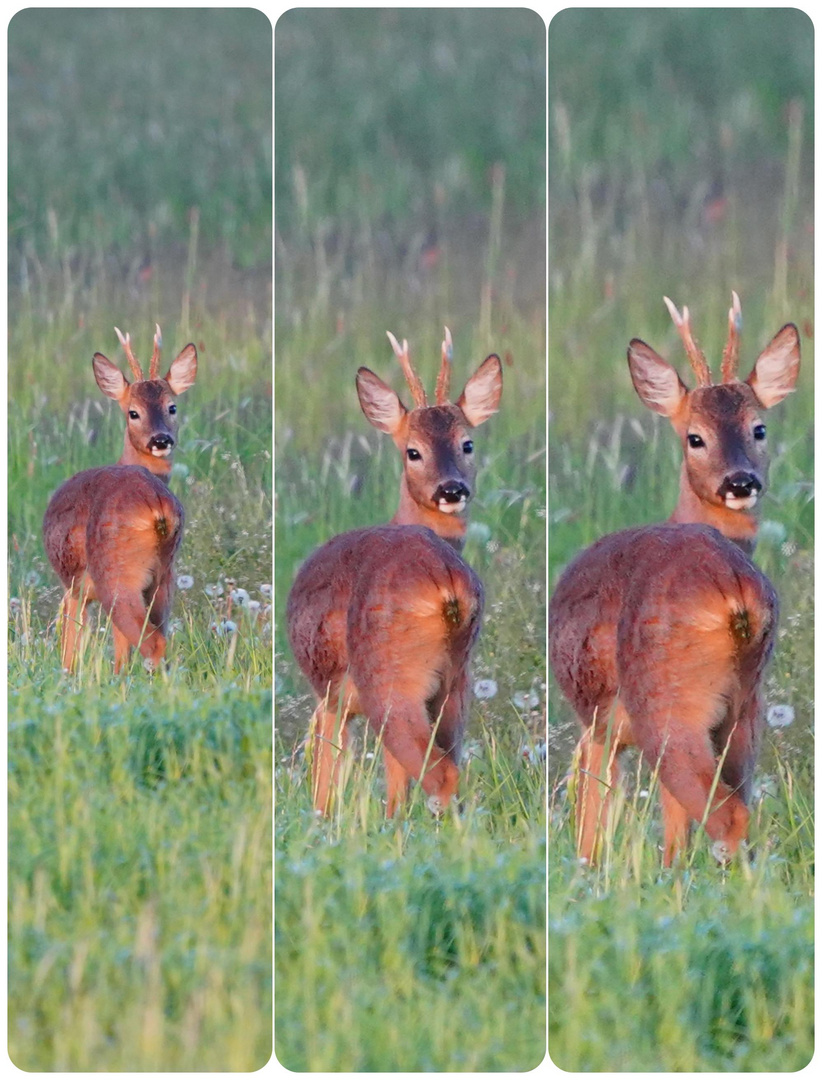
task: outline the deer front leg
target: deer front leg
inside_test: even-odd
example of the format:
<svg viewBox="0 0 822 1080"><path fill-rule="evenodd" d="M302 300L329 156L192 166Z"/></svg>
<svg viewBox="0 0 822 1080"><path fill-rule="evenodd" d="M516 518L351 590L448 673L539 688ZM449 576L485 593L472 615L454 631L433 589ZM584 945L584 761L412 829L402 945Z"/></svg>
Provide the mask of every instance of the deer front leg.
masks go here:
<svg viewBox="0 0 822 1080"><path fill-rule="evenodd" d="M78 646L78 639L84 627L86 611L88 601L82 589L77 593L72 589L67 590L64 596L61 623L61 664L64 670L74 671Z"/></svg>
<svg viewBox="0 0 822 1080"><path fill-rule="evenodd" d="M313 715L310 728L312 741L312 795L314 808L324 815L328 814L334 794L338 789L343 756L347 748L349 739L347 729L348 711L344 708L329 708L329 698L324 698L318 705Z"/></svg>

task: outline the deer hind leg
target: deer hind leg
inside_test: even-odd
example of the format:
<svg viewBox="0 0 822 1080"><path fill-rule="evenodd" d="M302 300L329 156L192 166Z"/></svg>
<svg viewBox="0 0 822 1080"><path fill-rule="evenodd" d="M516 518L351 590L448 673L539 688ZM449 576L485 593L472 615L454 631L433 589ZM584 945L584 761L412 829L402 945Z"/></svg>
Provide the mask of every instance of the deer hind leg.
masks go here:
<svg viewBox="0 0 822 1080"><path fill-rule="evenodd" d="M597 861L603 840L607 833L614 792L619 781L621 773L619 758L622 752L630 744L628 716L618 702L614 708L612 722L598 727L596 722L586 729L577 746L578 773L576 801L576 837L578 857L593 865Z"/></svg>
<svg viewBox="0 0 822 1080"><path fill-rule="evenodd" d="M431 721L436 757L449 756L458 768L467 707L468 685L467 671L463 668L459 672L453 684L448 690L436 695L428 711ZM387 802L387 816L391 818L406 799L410 775L384 744L383 750L386 774ZM449 797L456 793L456 787ZM429 731L429 743L432 738Z"/></svg>
<svg viewBox="0 0 822 1080"><path fill-rule="evenodd" d="M667 806L672 815L672 830L675 826L674 820L681 822L683 812L697 822L704 822L706 832L713 843L712 852L719 861L728 861L747 834L749 812L741 796L716 775L719 764L707 731L682 725L674 731L669 730L659 763L660 779L668 793L681 809L677 812L669 800ZM680 824L677 838L682 838ZM666 827L666 855L668 840Z"/></svg>
<svg viewBox="0 0 822 1080"><path fill-rule="evenodd" d="M158 586L148 606L135 599L123 603L117 600L112 613L112 626L114 642L114 670L117 674L128 664L131 646L138 647L150 670L155 670L163 660L167 645L167 632L171 590L167 580Z"/></svg>
<svg viewBox="0 0 822 1080"><path fill-rule="evenodd" d="M383 746L383 753L386 777L386 814L389 818L393 816L406 799L410 777L407 771L385 746Z"/></svg>
<svg viewBox="0 0 822 1080"><path fill-rule="evenodd" d="M424 700L393 696L388 706L381 705L379 696L374 697L361 691L362 706L372 728L383 739L389 788L388 799L389 817L396 809L409 777L419 781L428 797L428 808L437 813L444 810L457 790L459 777L459 771L452 758L436 745Z"/></svg>
<svg viewBox="0 0 822 1080"><path fill-rule="evenodd" d="M61 664L64 670L73 671L75 667L78 648L78 639L85 625L85 618L88 599L82 586L78 593L70 588L64 595L61 625Z"/></svg>
<svg viewBox="0 0 822 1080"><path fill-rule="evenodd" d="M660 784L660 798L663 815L664 829L663 852L663 865L667 867L671 866L678 855L687 849L690 834L691 816L687 809L674 797L664 784Z"/></svg>
<svg viewBox="0 0 822 1080"><path fill-rule="evenodd" d="M312 741L312 796L314 808L324 815L328 814L334 794L338 790L343 757L349 742L347 723L350 714L347 707L341 703L339 708L329 708L329 698L325 697L319 703L312 718L310 729Z"/></svg>
<svg viewBox="0 0 822 1080"><path fill-rule="evenodd" d="M152 625L148 618L148 610L141 595L126 594L117 596L115 601L110 605L101 597L104 608L110 613L113 625L115 648L115 673L119 673L128 660L129 647L136 647L143 657L147 668L154 671L160 664L165 654L166 640L162 631Z"/></svg>

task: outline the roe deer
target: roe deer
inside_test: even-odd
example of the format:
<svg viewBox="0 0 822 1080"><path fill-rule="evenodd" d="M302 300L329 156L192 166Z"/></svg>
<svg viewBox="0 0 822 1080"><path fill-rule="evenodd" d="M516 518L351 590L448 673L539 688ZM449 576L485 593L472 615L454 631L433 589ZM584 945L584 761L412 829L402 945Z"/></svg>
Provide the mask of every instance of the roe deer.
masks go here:
<svg viewBox="0 0 822 1080"><path fill-rule="evenodd" d="M622 750L636 744L653 769L658 767L664 820L664 863L668 866L687 843L691 820L703 822L718 860L730 858L747 834L749 796L762 725L761 678L773 645L778 611L776 595L766 577L749 561L758 528L754 508L766 486L768 459L765 427L759 414L792 392L799 370L799 336L792 323L782 328L758 358L745 383L737 379L741 310L734 292L719 385L712 385L709 367L692 336L687 307L682 314L665 298L699 382L690 392L673 369L642 341L632 339L627 354L634 385L645 405L669 417L682 442L684 455L678 504L667 523L620 531L603 538L577 556L564 570L550 602L550 658L558 684L574 708L584 730L576 752L580 768L576 804L578 853L591 863L596 857Z"/></svg>
<svg viewBox="0 0 822 1080"><path fill-rule="evenodd" d="M497 411L502 389L501 363L492 353L470 378L455 405L448 402L452 342L447 328L434 405L428 405L422 384L409 359L408 346L388 334L412 392L414 408L407 410L396 393L366 367L359 368L356 381L360 404L370 424L391 435L403 457L399 507L390 524L341 533L312 554L300 568L288 598L287 621L291 649L319 700L313 719L313 801L316 809L326 814L339 777L339 750L347 746L346 723L352 714L363 714L383 742L387 792L387 815L392 816L405 797L410 777L421 782L432 811L443 810L457 790L461 744L470 693L468 663L480 624L484 596L479 578L460 557L476 472L471 431Z"/></svg>
<svg viewBox="0 0 822 1080"><path fill-rule="evenodd" d="M135 380L130 384L120 370L99 352L94 354L93 367L98 387L121 406L127 421L123 454L116 465L82 471L65 482L51 497L43 522L44 545L50 561L65 588L62 617L61 660L64 668L73 669L87 602L97 599L112 621L115 648L114 669L118 673L127 661L131 645L139 649L146 667L154 670L165 654L168 618L173 590L173 559L182 537L183 507L167 486L177 433L175 397L189 388L196 379L197 357L195 346L189 343L177 357L164 378L158 377L161 338L158 326L147 380L131 349L130 337L116 330Z"/></svg>

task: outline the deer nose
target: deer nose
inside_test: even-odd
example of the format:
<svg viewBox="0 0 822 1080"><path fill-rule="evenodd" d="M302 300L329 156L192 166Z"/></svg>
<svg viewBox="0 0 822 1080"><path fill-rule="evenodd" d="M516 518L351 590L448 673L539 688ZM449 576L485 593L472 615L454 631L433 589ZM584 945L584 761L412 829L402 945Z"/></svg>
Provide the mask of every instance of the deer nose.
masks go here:
<svg viewBox="0 0 822 1080"><path fill-rule="evenodd" d="M154 434L147 445L149 449L165 450L174 446L174 439L170 434L166 433Z"/></svg>
<svg viewBox="0 0 822 1080"><path fill-rule="evenodd" d="M461 481L451 480L439 485L434 494L434 501L438 503L443 501L450 504L455 504L468 499L470 496L470 491L466 485Z"/></svg>
<svg viewBox="0 0 822 1080"><path fill-rule="evenodd" d="M719 495L723 497L728 494L736 498L746 498L754 494L759 494L762 490L762 483L757 476L749 472L739 471L726 477L719 490Z"/></svg>

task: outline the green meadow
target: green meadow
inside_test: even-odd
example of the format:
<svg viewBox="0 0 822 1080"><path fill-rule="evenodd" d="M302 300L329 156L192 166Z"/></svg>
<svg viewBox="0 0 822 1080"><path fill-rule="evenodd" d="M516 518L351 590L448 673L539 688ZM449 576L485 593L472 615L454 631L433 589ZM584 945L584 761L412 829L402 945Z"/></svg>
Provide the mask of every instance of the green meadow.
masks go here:
<svg viewBox="0 0 822 1080"><path fill-rule="evenodd" d="M740 294L743 316L741 376L746 376L759 352L786 321L799 326L803 366L797 391L767 417L772 464L756 560L773 580L782 601L779 639L765 688L767 704L792 709L793 724L768 730L758 768L751 832L753 855L723 870L715 865L700 834L685 866L664 872L660 866L660 816L654 780L634 757L629 763L625 797L606 855L596 870L576 864L565 780L577 731L570 709L556 688L549 692L549 1052L556 1065L572 1071L790 1071L803 1068L813 1054L813 429L812 65L810 21L800 11L567 11L556 17L549 31L551 56L549 307L549 589L575 552L611 530L666 518L676 503L681 451L667 421L645 410L632 389L625 357L629 339L640 336L676 365L686 382L693 379L661 297L689 307L696 337L716 367L724 344L732 289Z"/></svg>
<svg viewBox="0 0 822 1080"><path fill-rule="evenodd" d="M8 716L9 1053L16 1066L29 1071L254 1070L264 1065L271 1052L272 575L271 543L270 30L264 16L252 11L30 10L15 15L9 30ZM110 629L100 612L93 619L76 674L61 672L56 622L62 590L44 555L39 528L51 491L79 469L115 462L122 450L123 416L94 383L90 360L95 350L126 367L113 326L130 333L138 359L148 361L155 322L162 326L163 371L189 340L199 348L198 381L178 402L182 423L171 485L186 507L186 523L166 669L149 678L138 661L114 678Z"/></svg>
<svg viewBox="0 0 822 1080"><path fill-rule="evenodd" d="M276 712L275 717L275 1050L280 1064L297 1071L511 1071L533 1069L545 1053L545 717L545 576L544 61L542 22L531 12L387 10L377 11L291 11L280 20L275 37L277 195L275 425L277 501L275 583ZM434 820L416 793L405 811L386 822L381 754L371 735L358 724L344 796L329 821L314 817L302 744L315 703L290 654L281 613L298 564L318 545L342 530L387 521L396 509L401 461L390 439L368 426L355 396L355 370L365 364L408 398L386 331L409 341L411 356L431 396L446 324L454 336L452 398L491 350L504 360L501 410L475 433L480 466L465 556L481 575L486 591L486 618L473 664L473 678L494 689L472 702L460 791L464 809Z"/></svg>

